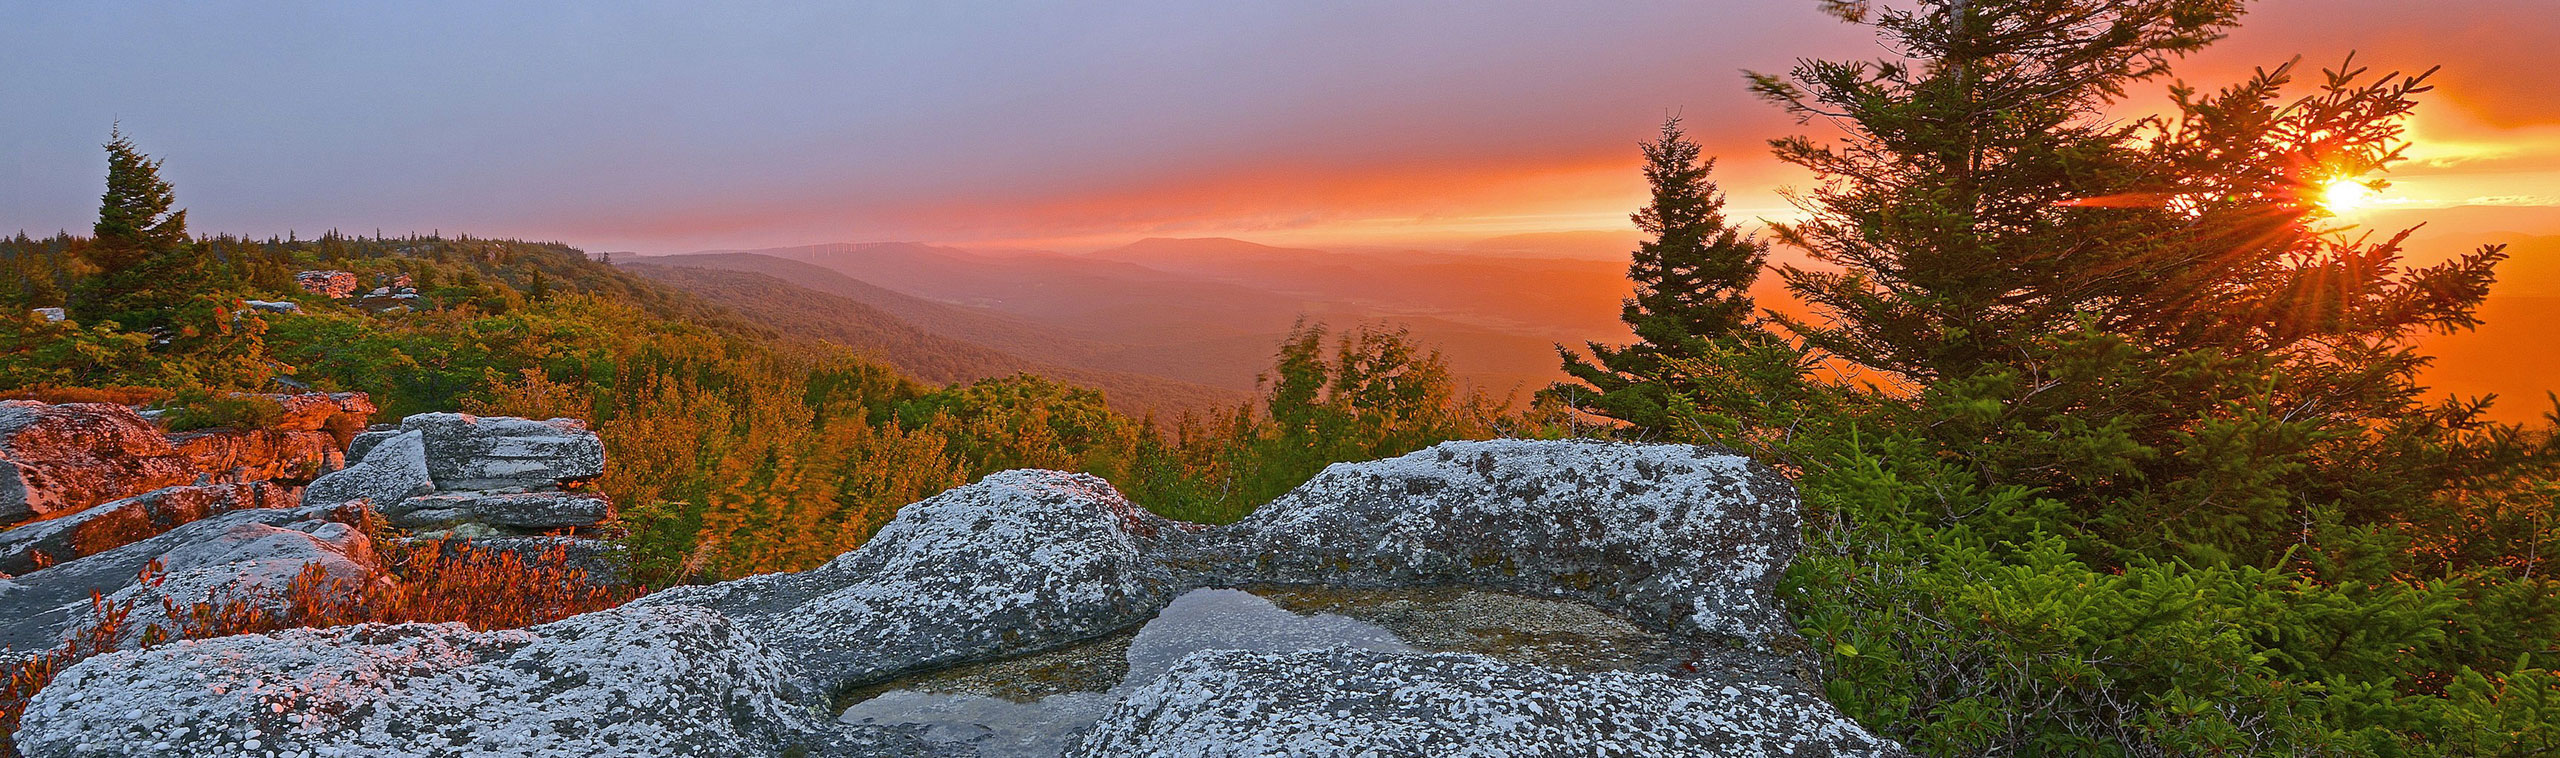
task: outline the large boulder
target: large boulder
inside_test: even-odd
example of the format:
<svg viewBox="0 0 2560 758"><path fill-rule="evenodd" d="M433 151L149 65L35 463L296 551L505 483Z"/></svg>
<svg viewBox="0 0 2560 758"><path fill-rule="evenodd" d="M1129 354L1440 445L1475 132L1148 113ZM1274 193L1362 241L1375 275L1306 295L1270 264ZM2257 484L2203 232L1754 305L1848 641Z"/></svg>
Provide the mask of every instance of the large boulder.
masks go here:
<svg viewBox="0 0 2560 758"><path fill-rule="evenodd" d="M176 454L165 434L130 408L108 403L49 404L36 401L0 401L0 526L74 511L106 501L194 481L198 473L188 460Z"/></svg>
<svg viewBox="0 0 2560 758"><path fill-rule="evenodd" d="M61 517L34 522L0 532L0 575L24 574L57 563L119 547L212 515L248 508L278 508L293 505L298 494L294 488L263 482L235 484L193 485L170 487L93 506Z"/></svg>
<svg viewBox="0 0 2560 758"><path fill-rule="evenodd" d="M218 638L99 656L72 666L30 702L17 745L30 758L108 755L406 756L506 755L566 758L877 754L826 733L820 698L796 677L790 665L720 615L695 607L612 609L521 630L476 632L461 624L366 625Z"/></svg>
<svg viewBox="0 0 2560 758"><path fill-rule="evenodd" d="M1801 543L1795 493L1779 474L1745 457L1708 448L1576 441L1449 442L1390 460L1334 465L1241 521L1174 548L1180 562L1209 581L1376 586L1459 584L1580 600L1681 631L1760 641L1793 637L1776 601L1776 585Z"/></svg>
<svg viewBox="0 0 2560 758"><path fill-rule="evenodd" d="M1817 695L1789 682L1686 678L1635 672L1564 673L1467 654L1420 654L1334 649L1285 653L1213 650L1192 654L1115 706L1069 755L1096 758L1115 756L1500 756L1552 755L1750 757L1905 756L1898 746L1873 736Z"/></svg>
<svg viewBox="0 0 2560 758"><path fill-rule="evenodd" d="M998 473L903 508L870 542L810 572L765 575L713 585L674 588L636 601L644 605L702 605L719 610L799 661L822 684L832 689L959 661L1034 651L1115 631L1152 617L1176 592L1175 580L1141 545L1142 536L1183 527L1137 508L1099 477L1051 471L1021 470Z"/></svg>
<svg viewBox="0 0 2560 758"><path fill-rule="evenodd" d="M355 464L313 480L303 493L303 503L317 505L331 505L361 500L377 505L396 503L434 491L422 434L404 431L369 447Z"/></svg>
<svg viewBox="0 0 2560 758"><path fill-rule="evenodd" d="M507 417L484 417L454 413L431 413L409 416L401 422L401 431L420 433L435 488L450 491L548 488L560 482L590 479L603 473L604 451L600 439L581 422L571 419L536 420Z"/></svg>
<svg viewBox="0 0 2560 758"><path fill-rule="evenodd" d="M331 576L345 578L359 573L373 559L362 534L326 518L327 510L313 507L241 509L195 521L140 541L0 581L0 649L41 650L56 646L66 633L93 619L92 593L137 603L136 616L126 624L128 632L139 632L164 597L191 604L218 595L257 601L267 608L282 608L281 593L307 565L318 564ZM156 561L160 587L144 587L143 575Z"/></svg>

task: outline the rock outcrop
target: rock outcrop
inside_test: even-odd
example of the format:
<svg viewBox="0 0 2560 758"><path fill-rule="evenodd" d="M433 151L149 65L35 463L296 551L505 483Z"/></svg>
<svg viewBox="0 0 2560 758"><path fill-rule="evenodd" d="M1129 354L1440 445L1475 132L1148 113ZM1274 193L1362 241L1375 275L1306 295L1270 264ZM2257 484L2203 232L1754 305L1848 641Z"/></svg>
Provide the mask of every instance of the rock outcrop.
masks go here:
<svg viewBox="0 0 2560 758"><path fill-rule="evenodd" d="M129 407L104 403L50 404L34 401L0 401L0 526L72 512L103 502L170 486L192 483L199 473L186 458L179 456L164 433Z"/></svg>
<svg viewBox="0 0 2560 758"><path fill-rule="evenodd" d="M30 523L0 533L0 575L25 574L51 565L108 550L162 533L191 522L230 511L255 508L279 508L293 505L298 494L294 488L263 482L237 484L172 486L98 505L58 518Z"/></svg>
<svg viewBox="0 0 2560 758"><path fill-rule="evenodd" d="M358 278L353 272L338 270L307 270L296 273L296 282L305 292L332 298L344 298L354 295L359 285Z"/></svg>
<svg viewBox="0 0 2560 758"><path fill-rule="evenodd" d="M1637 446L1590 442L1449 442L1395 459L1335 466L1193 547L1193 565L1215 582L1397 586L1457 584L1579 599L1641 619L1691 631L1757 640L1793 635L1774 601L1777 582L1801 544L1795 493L1774 472L1744 457L1682 446Z"/></svg>
<svg viewBox="0 0 2560 758"><path fill-rule="evenodd" d="M432 537L455 537L482 549L539 555L559 547L594 577L611 572L610 544L589 538L534 536L552 530L596 527L614 516L609 502L599 495L558 489L601 472L601 449L594 436L572 423L434 414L411 430L366 434L357 462L294 486L312 467L278 465L288 457L248 453L236 443L231 458L204 455L208 440L284 439L309 442L341 461L337 439L352 439L373 407L362 395L281 396L282 418L266 430L179 435L175 444L123 405L0 407L22 416L12 451L52 451L50 456L22 455L11 462L38 473L37 502L73 504L136 481L215 479L193 467L198 461L261 461L259 465L231 466L225 477L272 476L274 481L169 486L96 505L52 511L51 517L0 532L0 650L35 651L52 647L92 618L91 592L132 609L123 626L135 632L152 623L168 624L162 605L241 601L280 611L293 578L310 569L331 580L361 580L379 573L371 541L347 524L346 507L374 507L392 523ZM505 490L441 490L432 473L440 469L457 485L512 484ZM440 457L430 457L429 435L438 431ZM156 560L158 573L142 577Z"/></svg>
<svg viewBox="0 0 2560 758"><path fill-rule="evenodd" d="M102 503L176 485L261 482L297 484L341 467L347 436L362 428L375 409L364 393L261 395L283 410L277 423L260 429L209 429L169 435L130 407L103 403L48 404L34 401L0 402L0 527L27 520L57 517Z"/></svg>
<svg viewBox="0 0 2560 758"><path fill-rule="evenodd" d="M39 698L18 738L36 758L159 750L183 753L620 755L655 754L970 756L991 755L1502 755L1899 756L1903 752L1840 715L1792 660L1798 645L1775 604L1774 583L1797 549L1795 496L1774 472L1727 452L1680 446L1504 441L1447 444L1397 459L1337 466L1234 526L1212 528L1157 519L1090 475L1008 471L906 507L868 544L812 571L667 590L618 609L513 632L475 633L448 627L374 627L239 637L95 658L74 666ZM584 470L566 442L529 425L414 418L395 434L366 434L355 473L382 460L402 473L313 483L323 493L434 488L399 498L405 513L474 512L494 496L455 497L449 486L520 485L521 495ZM1557 608L1523 630L1605 618L1589 639L1627 639L1637 660L1545 663L1430 646L1422 630L1474 627L1404 623L1432 608ZM1236 606L1208 620L1294 612L1242 593L1183 594L1200 587L1457 588L1518 598L1381 605L1382 626L1342 619L1259 623L1287 634L1253 636L1230 623L1168 624L1129 634L1181 596ZM896 689L957 664L1040 677L1050 663L1083 667L1125 656L1122 672L1030 701ZM818 694L865 697L842 723L822 723ZM1351 636L1367 649L1296 649L1259 636L1331 640ZM134 715L139 703L167 704L164 712Z"/></svg>
<svg viewBox="0 0 2560 758"><path fill-rule="evenodd" d="M570 419L536 420L506 417L483 417L454 413L432 413L409 416L400 423L400 432L421 434L431 477L440 491L539 489L595 478L603 472L604 454L600 439L581 422Z"/></svg>

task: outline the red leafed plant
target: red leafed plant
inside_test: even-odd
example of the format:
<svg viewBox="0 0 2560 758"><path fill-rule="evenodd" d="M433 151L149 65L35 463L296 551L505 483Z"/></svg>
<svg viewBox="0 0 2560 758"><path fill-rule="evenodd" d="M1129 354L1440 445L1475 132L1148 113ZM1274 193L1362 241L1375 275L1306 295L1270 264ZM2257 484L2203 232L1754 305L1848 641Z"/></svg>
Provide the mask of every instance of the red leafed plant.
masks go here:
<svg viewBox="0 0 2560 758"><path fill-rule="evenodd" d="M115 601L93 591L91 617L68 634L61 646L21 662L0 664L0 758L20 758L12 738L29 701L66 668L86 658L125 649L142 649L176 640L367 623L460 622L480 630L524 627L618 605L643 593L638 587L592 582L586 570L572 566L564 547L554 546L530 557L520 552L489 549L462 541L395 542L369 508L345 508L334 517L366 530L377 546L378 567L360 577L333 576L317 564L305 566L279 598L250 594L218 597L184 607L168 598L161 599L164 624L153 623L138 631L131 630L132 601ZM138 582L156 587L164 576L156 560L139 573Z"/></svg>

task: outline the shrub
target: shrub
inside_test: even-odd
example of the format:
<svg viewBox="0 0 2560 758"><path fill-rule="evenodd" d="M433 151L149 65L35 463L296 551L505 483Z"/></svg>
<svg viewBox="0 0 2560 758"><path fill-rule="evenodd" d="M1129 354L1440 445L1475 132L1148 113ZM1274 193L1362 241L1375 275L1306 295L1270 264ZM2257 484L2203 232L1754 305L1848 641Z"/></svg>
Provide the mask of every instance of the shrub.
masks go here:
<svg viewBox="0 0 2560 758"><path fill-rule="evenodd" d="M163 423L172 433L211 428L259 429L272 426L280 421L283 415L283 408L272 399L256 395L191 390L177 394L164 409Z"/></svg>

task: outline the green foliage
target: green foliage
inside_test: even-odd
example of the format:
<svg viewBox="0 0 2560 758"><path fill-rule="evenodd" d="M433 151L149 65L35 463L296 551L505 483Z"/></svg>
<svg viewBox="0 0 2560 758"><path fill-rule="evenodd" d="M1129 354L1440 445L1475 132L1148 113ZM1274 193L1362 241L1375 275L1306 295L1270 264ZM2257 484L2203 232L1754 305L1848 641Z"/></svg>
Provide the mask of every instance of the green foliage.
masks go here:
<svg viewBox="0 0 2560 758"><path fill-rule="evenodd" d="M2341 67L2289 100L2290 65L2209 95L2174 87L2175 114L2126 122L2107 113L2130 84L2166 74L2169 61L2215 40L2238 19L2236 2L2169 0L2097 3L1978 0L1903 8L1844 2L1835 9L1874 26L1899 57L1871 63L1808 61L1787 77L1754 76L1754 87L1799 115L1845 125L1845 140L1779 139L1778 157L1814 171L1822 183L1778 237L1830 265L1779 271L1820 319L1777 319L1786 339L1696 335L1702 348L1620 376L1649 415L1628 434L1737 445L1797 475L1808 517L1807 547L1785 586L1801 630L1829 670L1828 695L1858 720L1926 755L2523 755L2557 748L2547 716L2560 679L2533 664L2560 636L2549 543L2560 478L2555 432L2482 422L2482 401L2426 398L2414 336L2470 326L2502 250L2492 248L2430 268L2401 265L2398 237L2349 239L2321 226L2317 187L2391 166L2422 79Z"/></svg>
<svg viewBox="0 0 2560 758"><path fill-rule="evenodd" d="M1588 360L1560 347L1565 371L1581 383L1557 383L1547 393L1577 410L1626 422L1643 433L1660 434L1671 422L1682 392L1693 392L1667 364L1734 347L1763 336L1752 323L1750 289L1766 259L1766 244L1742 236L1722 215L1723 197L1709 177L1714 161L1700 159L1700 148L1680 131L1677 117L1666 120L1657 139L1641 146L1647 161L1644 173L1652 189L1652 203L1632 216L1638 228L1652 236L1633 255L1628 272L1636 294L1624 303L1621 316L1640 341L1620 348L1591 342Z"/></svg>
<svg viewBox="0 0 2560 758"><path fill-rule="evenodd" d="M283 417L283 407L270 398L249 394L212 392L199 389L192 389L179 393L164 405L163 426L174 432L213 428L262 429L272 428Z"/></svg>

